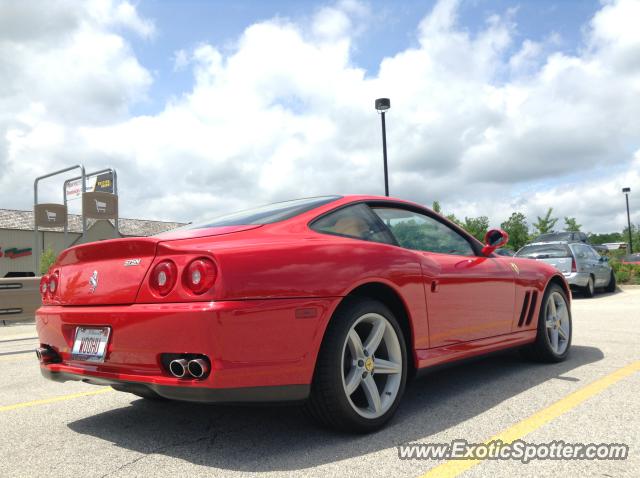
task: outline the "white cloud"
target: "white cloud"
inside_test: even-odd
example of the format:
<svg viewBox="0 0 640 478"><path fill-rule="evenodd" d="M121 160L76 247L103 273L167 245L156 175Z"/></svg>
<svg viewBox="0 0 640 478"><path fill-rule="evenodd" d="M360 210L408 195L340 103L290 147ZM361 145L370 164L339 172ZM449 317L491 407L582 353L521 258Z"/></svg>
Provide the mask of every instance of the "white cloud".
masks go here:
<svg viewBox="0 0 640 478"><path fill-rule="evenodd" d="M317 10L310 19L295 21L278 17L248 26L231 50L206 43L174 53L175 69L193 69L194 87L181 97L174 97L158 115L131 116L130 105L145 98L152 76L138 61L121 32L123 28L146 39L155 36L154 23L139 16L131 2L107 1L59 3L48 12L25 2L0 9L0 83L6 85L0 93L0 206L29 206L31 179L35 173L80 161L98 169L110 163L119 169L123 215L188 220L260 202L325 193L382 193L379 121L372 106L375 97L390 96L393 105L388 115L389 153L392 194L428 204L436 198L459 216L485 214L497 225L515 208L529 214L531 220L550 206L560 215L572 215L591 232L623 228L622 184L640 192L638 181L640 122L640 31L634 25L639 2L628 0L606 2L584 30L585 43L574 56L557 51L558 35L550 31L546 41L517 40L517 10L488 17L480 32L472 34L457 23L458 1L442 0L416 24L416 45L383 60L373 76L354 64L353 53L371 17L367 5L353 0L329 4ZM636 211L640 205L637 194L631 203ZM8 27L20 20L24 28Z"/></svg>

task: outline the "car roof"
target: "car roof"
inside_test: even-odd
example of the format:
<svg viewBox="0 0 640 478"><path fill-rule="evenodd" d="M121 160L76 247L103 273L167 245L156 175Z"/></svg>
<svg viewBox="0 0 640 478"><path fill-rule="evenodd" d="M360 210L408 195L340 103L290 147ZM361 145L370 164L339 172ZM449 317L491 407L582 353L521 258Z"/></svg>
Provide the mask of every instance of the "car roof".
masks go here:
<svg viewBox="0 0 640 478"><path fill-rule="evenodd" d="M541 245L552 244L565 245L580 244L588 246L593 247L592 245L581 241L576 240L572 240L568 241L566 240L564 241L544 241L529 243L522 247L524 247L534 245Z"/></svg>

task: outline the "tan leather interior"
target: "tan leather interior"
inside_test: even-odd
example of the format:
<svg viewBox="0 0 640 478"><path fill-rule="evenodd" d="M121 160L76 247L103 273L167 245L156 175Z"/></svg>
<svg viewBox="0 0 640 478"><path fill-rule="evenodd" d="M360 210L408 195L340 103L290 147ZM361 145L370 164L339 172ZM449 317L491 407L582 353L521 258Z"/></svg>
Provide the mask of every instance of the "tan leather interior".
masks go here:
<svg viewBox="0 0 640 478"><path fill-rule="evenodd" d="M360 218L356 217L345 217L338 220L333 228L336 233L356 237L364 237L369 228L364 220Z"/></svg>

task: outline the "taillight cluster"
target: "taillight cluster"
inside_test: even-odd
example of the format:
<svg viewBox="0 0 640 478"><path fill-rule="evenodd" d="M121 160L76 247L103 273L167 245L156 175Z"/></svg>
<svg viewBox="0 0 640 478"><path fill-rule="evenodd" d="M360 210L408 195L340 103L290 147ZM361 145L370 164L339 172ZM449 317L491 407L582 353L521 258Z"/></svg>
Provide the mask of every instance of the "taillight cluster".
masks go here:
<svg viewBox="0 0 640 478"><path fill-rule="evenodd" d="M59 273L56 271L51 274L42 276L40 282L40 292L43 300L46 300L54 298L58 290L59 286Z"/></svg>
<svg viewBox="0 0 640 478"><path fill-rule="evenodd" d="M194 295L200 295L210 290L214 283L217 275L217 270L213 261L207 258L197 258L188 263L182 272L182 286L190 293ZM149 279L149 283L153 292L159 296L163 297L173 290L178 280L178 268L172 260L163 260L157 264L152 270Z"/></svg>

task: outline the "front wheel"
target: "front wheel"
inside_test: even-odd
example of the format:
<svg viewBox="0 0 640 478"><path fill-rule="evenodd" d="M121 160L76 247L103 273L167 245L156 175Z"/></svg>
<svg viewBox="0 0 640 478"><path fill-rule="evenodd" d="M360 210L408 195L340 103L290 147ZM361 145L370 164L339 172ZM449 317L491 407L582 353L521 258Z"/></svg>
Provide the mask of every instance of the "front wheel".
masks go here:
<svg viewBox="0 0 640 478"><path fill-rule="evenodd" d="M329 324L318 358L310 397L305 407L310 415L322 424L340 430L362 433L372 432L382 427L395 412L405 389L407 373L407 353L403 335L396 319L388 308L376 300L365 299L349 302L336 313Z"/></svg>
<svg viewBox="0 0 640 478"><path fill-rule="evenodd" d="M571 344L572 334L572 319L568 301L565 291L558 284L550 284L545 292L541 306L539 315L536 339L534 343L523 349L527 357L543 362L561 362L567 358Z"/></svg>

